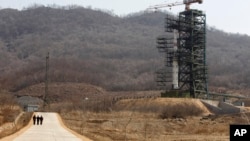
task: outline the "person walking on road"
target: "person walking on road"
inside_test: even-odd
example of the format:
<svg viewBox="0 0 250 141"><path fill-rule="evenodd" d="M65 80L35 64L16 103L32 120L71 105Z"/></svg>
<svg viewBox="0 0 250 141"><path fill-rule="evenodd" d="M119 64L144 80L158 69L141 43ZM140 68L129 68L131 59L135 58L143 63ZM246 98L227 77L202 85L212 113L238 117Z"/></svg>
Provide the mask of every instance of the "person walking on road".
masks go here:
<svg viewBox="0 0 250 141"><path fill-rule="evenodd" d="M33 125L37 124L36 123L36 115L34 113L33 118Z"/></svg>
<svg viewBox="0 0 250 141"><path fill-rule="evenodd" d="M37 125L39 125L40 117L38 116L36 117Z"/></svg>
<svg viewBox="0 0 250 141"><path fill-rule="evenodd" d="M40 119L40 125L44 124L43 123L43 116L41 114Z"/></svg>

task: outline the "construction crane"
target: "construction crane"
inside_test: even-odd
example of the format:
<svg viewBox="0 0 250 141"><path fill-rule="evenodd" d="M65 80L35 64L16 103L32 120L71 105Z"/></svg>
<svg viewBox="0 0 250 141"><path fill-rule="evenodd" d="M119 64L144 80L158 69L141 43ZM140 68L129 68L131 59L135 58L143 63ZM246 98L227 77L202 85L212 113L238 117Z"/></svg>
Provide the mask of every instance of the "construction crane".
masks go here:
<svg viewBox="0 0 250 141"><path fill-rule="evenodd" d="M203 2L203 0L183 0L183 2L177 2L164 4L160 4L152 6L151 5L148 9L147 7L147 10L156 10L161 8L170 7L170 8L174 6L184 5L185 3L185 10L189 10L190 9L190 5L194 3L197 3L202 4Z"/></svg>

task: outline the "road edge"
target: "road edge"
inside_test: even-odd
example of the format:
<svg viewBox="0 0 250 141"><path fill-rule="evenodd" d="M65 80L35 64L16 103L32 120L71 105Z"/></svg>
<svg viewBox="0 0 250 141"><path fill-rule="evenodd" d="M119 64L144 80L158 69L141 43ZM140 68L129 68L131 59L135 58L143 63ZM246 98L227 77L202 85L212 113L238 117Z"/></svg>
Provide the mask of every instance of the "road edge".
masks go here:
<svg viewBox="0 0 250 141"><path fill-rule="evenodd" d="M18 131L12 134L1 139L0 140L1 141L12 141L13 140L17 137L23 133L32 126L32 120L30 120L28 124L24 127ZM33 114L32 117L34 114L33 112Z"/></svg>
<svg viewBox="0 0 250 141"><path fill-rule="evenodd" d="M68 131L76 136L84 141L94 141L90 139L82 135L81 135L74 131L68 128L64 123L61 117L57 112L56 115L58 119L58 120L62 127Z"/></svg>

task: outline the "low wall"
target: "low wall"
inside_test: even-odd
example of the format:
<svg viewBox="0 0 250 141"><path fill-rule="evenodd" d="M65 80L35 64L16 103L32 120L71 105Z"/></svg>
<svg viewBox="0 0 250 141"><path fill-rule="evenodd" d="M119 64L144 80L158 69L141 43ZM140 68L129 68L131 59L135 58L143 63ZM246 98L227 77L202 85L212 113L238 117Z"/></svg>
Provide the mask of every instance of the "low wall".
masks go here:
<svg viewBox="0 0 250 141"><path fill-rule="evenodd" d="M211 100L207 101L208 100L201 100L201 101L207 108L210 112L216 114L220 114L222 110L222 109L218 107L218 105L215 106L212 102L211 104Z"/></svg>
<svg viewBox="0 0 250 141"><path fill-rule="evenodd" d="M211 112L215 114L227 114L240 113L241 109L240 111L240 108L236 107L235 106L228 103L227 103L220 101L221 102L217 101L211 102L211 100L201 100L201 101L210 111ZM216 104L217 103L219 104Z"/></svg>
<svg viewBox="0 0 250 141"><path fill-rule="evenodd" d="M240 111L240 108L236 107L235 106L228 103L222 102L221 103L220 101L219 106L222 110L222 112L221 110L222 114L227 114L240 113L241 109Z"/></svg>

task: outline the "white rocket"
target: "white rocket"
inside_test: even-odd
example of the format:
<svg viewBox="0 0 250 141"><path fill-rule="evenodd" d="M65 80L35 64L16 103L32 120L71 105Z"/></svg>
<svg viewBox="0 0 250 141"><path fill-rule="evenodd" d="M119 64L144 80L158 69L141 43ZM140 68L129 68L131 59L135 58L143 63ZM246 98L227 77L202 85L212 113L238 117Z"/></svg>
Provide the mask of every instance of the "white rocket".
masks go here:
<svg viewBox="0 0 250 141"><path fill-rule="evenodd" d="M177 40L178 32L179 31L175 30L172 32L174 33L173 44L174 44L173 49L173 55L174 53L173 58L172 66L173 64L172 69L172 78L173 76L172 81L172 88L174 89L178 89L179 87L178 80L178 76L179 68L178 64L177 49L178 51L177 44Z"/></svg>

